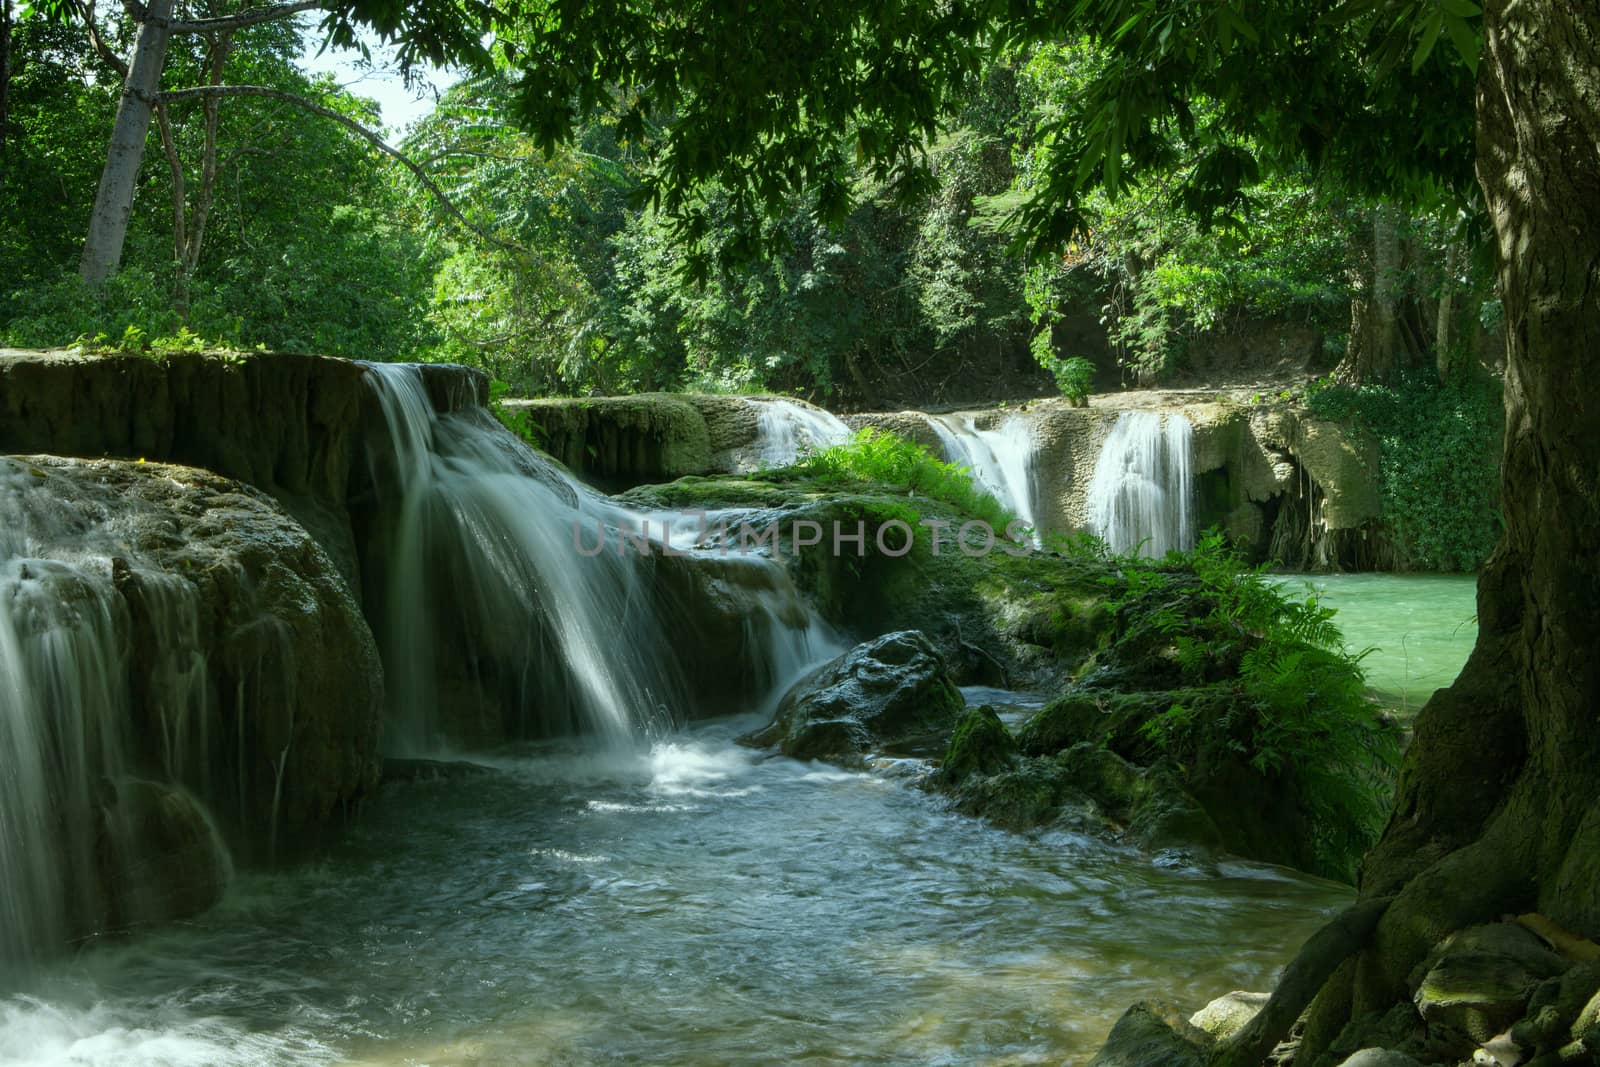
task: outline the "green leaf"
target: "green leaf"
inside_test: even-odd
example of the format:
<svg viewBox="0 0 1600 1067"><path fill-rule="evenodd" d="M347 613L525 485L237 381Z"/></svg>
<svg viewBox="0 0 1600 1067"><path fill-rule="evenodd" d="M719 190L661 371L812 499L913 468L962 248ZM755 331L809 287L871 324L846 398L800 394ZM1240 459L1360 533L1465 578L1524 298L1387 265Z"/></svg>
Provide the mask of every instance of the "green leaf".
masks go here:
<svg viewBox="0 0 1600 1067"><path fill-rule="evenodd" d="M1434 9L1426 15L1423 22L1422 35L1413 54L1411 63L1412 73L1417 73L1426 62L1431 53L1443 27L1444 17L1440 11Z"/></svg>

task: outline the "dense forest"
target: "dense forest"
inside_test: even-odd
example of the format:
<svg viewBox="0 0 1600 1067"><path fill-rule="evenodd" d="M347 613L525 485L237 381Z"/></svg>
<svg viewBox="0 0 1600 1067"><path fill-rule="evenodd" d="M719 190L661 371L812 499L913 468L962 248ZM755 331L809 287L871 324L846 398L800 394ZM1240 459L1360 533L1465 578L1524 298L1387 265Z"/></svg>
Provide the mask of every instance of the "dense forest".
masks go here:
<svg viewBox="0 0 1600 1067"><path fill-rule="evenodd" d="M675 117L663 108L623 134L619 109L590 114L565 142L546 146L519 125L513 72L469 73L393 145L409 167L342 124L272 96L189 97L161 106L117 275L104 291L80 283L78 261L134 28L124 12L115 9L59 24L35 17L14 23L5 86L1 341L17 346L209 344L480 365L520 395L611 393L655 389L793 392L843 409L1028 397L1054 391L1052 376L1075 358L1091 361L1099 385L1178 383L1309 369L1345 380L1394 384L1405 374L1450 381L1499 365L1501 308L1492 293L1481 214L1446 191L1406 208L1317 179L1303 164L1262 177L1229 210L1201 217L1185 203L1185 184L1210 161L1204 144L1175 127L1152 149L1161 160L1120 197L1091 196L1079 235L1056 255L1026 261L1010 216L1046 182L1053 141L1078 122L1083 87L1108 58L1088 40L997 51L963 82L916 178L877 178L865 162L847 166L848 210L825 209L814 190L784 197L778 211L751 226L716 182L706 185L691 257L676 219L651 207L642 187L655 142L667 137ZM164 86L253 85L293 95L382 133L373 105L296 65L321 32L302 15L245 27L224 37L187 35L167 61Z"/></svg>

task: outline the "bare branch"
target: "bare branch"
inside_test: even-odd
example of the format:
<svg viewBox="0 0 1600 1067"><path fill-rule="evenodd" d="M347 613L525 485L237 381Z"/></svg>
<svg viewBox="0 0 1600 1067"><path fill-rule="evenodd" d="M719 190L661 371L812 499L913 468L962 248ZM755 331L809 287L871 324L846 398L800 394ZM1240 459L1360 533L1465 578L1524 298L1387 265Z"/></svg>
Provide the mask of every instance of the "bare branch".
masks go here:
<svg viewBox="0 0 1600 1067"><path fill-rule="evenodd" d="M345 115L300 96L268 87L245 85L221 85L196 87L160 93L159 99L166 102L224 96L260 97L290 104L339 123L408 169L424 187L462 228L487 242L516 253L532 256L532 252L520 244L495 236L472 223L428 175L424 169L369 129Z"/></svg>
<svg viewBox="0 0 1600 1067"><path fill-rule="evenodd" d="M86 0L82 11L82 15L90 44L98 56L125 81L128 75L128 67L125 61L109 47L98 32L95 0Z"/></svg>
<svg viewBox="0 0 1600 1067"><path fill-rule="evenodd" d="M292 2L243 11L233 15L185 21L173 21L169 27L172 34L205 34L225 30L234 30L259 23L281 19L297 13L313 10L324 10L328 7L327 0L296 0Z"/></svg>

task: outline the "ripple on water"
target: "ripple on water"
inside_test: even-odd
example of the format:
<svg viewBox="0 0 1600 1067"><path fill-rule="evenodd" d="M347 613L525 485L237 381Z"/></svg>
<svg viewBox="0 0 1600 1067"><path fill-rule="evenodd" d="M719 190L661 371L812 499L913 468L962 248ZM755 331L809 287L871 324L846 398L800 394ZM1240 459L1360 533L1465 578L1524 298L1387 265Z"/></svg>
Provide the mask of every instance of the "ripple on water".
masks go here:
<svg viewBox="0 0 1600 1067"><path fill-rule="evenodd" d="M941 810L936 800L897 781L756 754L731 743L745 722L708 725L646 752L600 757L546 747L493 762L496 774L387 786L330 858L283 874L244 876L223 906L204 917L67 960L0 1006L0 1061L11 1063L198 1064L590 1064L601 1062L764 1064L787 1061L852 1064L1062 1063L1085 1059L1128 1002L1155 995L1194 1005L1235 987L1264 988L1298 942L1349 896L1344 889L1256 864L1224 864L1210 872L1159 869L1148 857L1066 834L1011 836Z"/></svg>

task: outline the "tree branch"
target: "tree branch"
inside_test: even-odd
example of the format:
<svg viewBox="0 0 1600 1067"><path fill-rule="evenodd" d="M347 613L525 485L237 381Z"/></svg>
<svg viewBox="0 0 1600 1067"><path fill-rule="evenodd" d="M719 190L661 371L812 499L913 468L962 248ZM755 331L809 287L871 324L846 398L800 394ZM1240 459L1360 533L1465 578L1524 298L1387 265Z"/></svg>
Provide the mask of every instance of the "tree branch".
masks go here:
<svg viewBox="0 0 1600 1067"><path fill-rule="evenodd" d="M339 123L408 169L425 188L463 229L487 242L520 254L532 256L532 252L520 244L493 235L472 223L428 175L423 168L361 124L341 113L294 94L262 86L237 85L197 87L160 93L159 99L166 102L222 96L253 96L288 103Z"/></svg>
<svg viewBox="0 0 1600 1067"><path fill-rule="evenodd" d="M327 8L327 0L296 0L292 2L243 11L233 15L193 20L172 22L169 29L172 34L203 34L226 30L234 30L259 23L283 18L302 12Z"/></svg>
<svg viewBox="0 0 1600 1067"><path fill-rule="evenodd" d="M95 0L87 0L83 8L82 15L90 44L98 56L125 81L128 75L128 67L125 61L108 46L98 32Z"/></svg>

